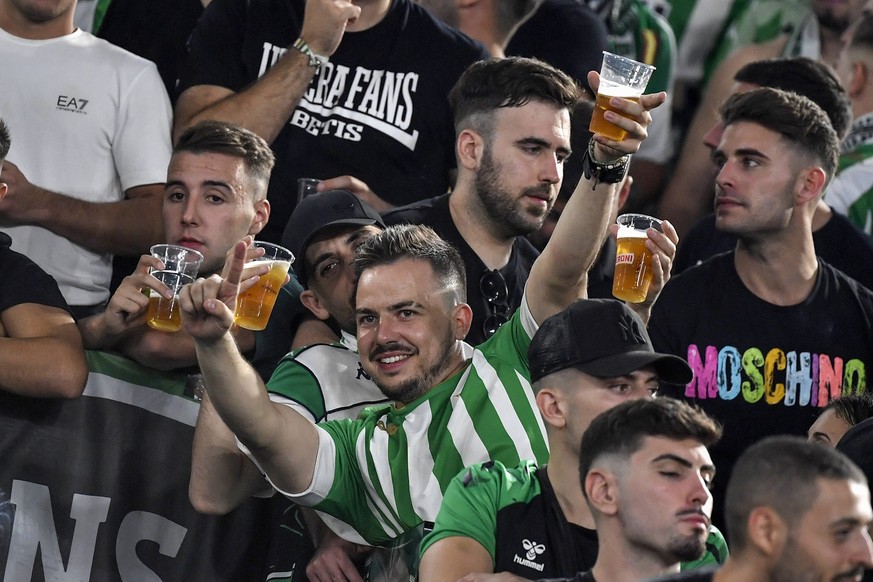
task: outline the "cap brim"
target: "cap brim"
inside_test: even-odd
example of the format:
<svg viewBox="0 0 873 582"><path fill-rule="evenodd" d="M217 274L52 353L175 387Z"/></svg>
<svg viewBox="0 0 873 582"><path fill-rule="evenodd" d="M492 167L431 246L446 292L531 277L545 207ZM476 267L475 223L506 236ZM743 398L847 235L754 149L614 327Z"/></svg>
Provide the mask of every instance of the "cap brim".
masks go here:
<svg viewBox="0 0 873 582"><path fill-rule="evenodd" d="M582 371L593 376L601 378L609 378L623 376L649 365L654 367L661 381L674 384L688 384L693 378L693 372L684 359L672 355L648 352L628 352L606 357L577 366Z"/></svg>

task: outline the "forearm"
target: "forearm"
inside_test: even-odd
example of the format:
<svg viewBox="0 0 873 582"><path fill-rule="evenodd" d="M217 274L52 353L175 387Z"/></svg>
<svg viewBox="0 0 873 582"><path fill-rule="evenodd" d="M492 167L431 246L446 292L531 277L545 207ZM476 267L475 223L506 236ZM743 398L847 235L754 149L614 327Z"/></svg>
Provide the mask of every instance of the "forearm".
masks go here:
<svg viewBox="0 0 873 582"><path fill-rule="evenodd" d="M75 398L81 395L87 380L88 369L84 352L75 332L75 324L70 323L71 328L55 337L9 338L0 338L0 390L31 397L50 397Z"/></svg>
<svg viewBox="0 0 873 582"><path fill-rule="evenodd" d="M597 257L603 242L610 218L617 203L619 185L599 182L595 185L594 181L583 176L566 206L545 249L532 268L528 288L536 291L528 294L529 305L536 321L541 322L550 315L562 309L572 301L586 294L587 274ZM535 281L535 285L530 285L530 280Z"/></svg>
<svg viewBox="0 0 873 582"><path fill-rule="evenodd" d="M119 338L110 333L104 322L104 314L100 313L80 320L77 323L78 328L81 335L84 348L91 350L107 350L113 347Z"/></svg>
<svg viewBox="0 0 873 582"><path fill-rule="evenodd" d="M272 143L286 124L307 88L315 70L309 63L309 57L290 47L287 52L256 82L245 90L238 92L196 86L187 90L181 95L176 108L174 136L178 137L187 127L206 119L219 120L235 124L246 128Z"/></svg>
<svg viewBox="0 0 873 582"><path fill-rule="evenodd" d="M151 245L159 242L163 237L161 218L161 185L149 185L149 194L132 197L116 202L97 203L81 200L40 188L34 188L27 216L21 222L39 225L80 245L98 252L126 255L137 255L147 251Z"/></svg>
<svg viewBox="0 0 873 582"><path fill-rule="evenodd" d="M267 394L264 384L255 370L248 364L240 353L231 333L227 332L214 341L194 341L197 358L206 388L210 394L213 405L226 425L244 443L251 448L265 448L274 443L274 439L281 429L279 419Z"/></svg>
<svg viewBox="0 0 873 582"><path fill-rule="evenodd" d="M168 333L152 329L144 324L135 329L136 333L126 335L118 348L121 353L145 366L160 370L167 371L197 365L197 355L193 339L184 329L174 333ZM254 336L253 332L234 326L232 333L240 353L246 353L254 348Z"/></svg>
<svg viewBox="0 0 873 582"><path fill-rule="evenodd" d="M234 435L220 417L212 404L208 392L205 392L200 406L192 447L192 466L189 484L189 498L197 511L209 514L225 514L237 507L266 483L257 467L239 450Z"/></svg>

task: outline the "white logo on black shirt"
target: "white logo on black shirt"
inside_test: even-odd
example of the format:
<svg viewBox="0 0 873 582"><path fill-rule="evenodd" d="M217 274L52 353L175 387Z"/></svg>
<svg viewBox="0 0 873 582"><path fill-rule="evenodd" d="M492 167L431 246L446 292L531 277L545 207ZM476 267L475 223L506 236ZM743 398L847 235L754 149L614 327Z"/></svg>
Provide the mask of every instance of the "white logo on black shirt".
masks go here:
<svg viewBox="0 0 873 582"><path fill-rule="evenodd" d="M542 572L544 568L544 564L540 564L535 561L537 557L545 552L546 548L544 544L537 544L536 542L525 539L521 542L526 553L524 558L523 558L516 554L513 558L513 562L533 569L537 571Z"/></svg>

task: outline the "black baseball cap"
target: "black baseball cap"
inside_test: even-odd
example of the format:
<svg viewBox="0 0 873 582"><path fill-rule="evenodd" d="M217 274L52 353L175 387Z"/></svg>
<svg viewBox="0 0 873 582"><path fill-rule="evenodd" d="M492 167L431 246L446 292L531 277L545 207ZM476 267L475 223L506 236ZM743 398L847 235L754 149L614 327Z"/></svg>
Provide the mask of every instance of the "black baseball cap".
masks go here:
<svg viewBox="0 0 873 582"><path fill-rule="evenodd" d="M346 190L333 190L310 195L302 200L294 210L286 226L282 236L282 244L292 252L297 259L292 265L300 285L306 286L304 259L305 250L314 237L326 228L343 225L377 225L385 229L385 225L378 212L351 192Z"/></svg>
<svg viewBox="0 0 873 582"><path fill-rule="evenodd" d="M653 366L662 381L675 384L686 384L692 380L693 373L686 361L677 356L655 352L643 321L621 301L607 299L584 299L576 301L560 312L546 319L534 336L528 350L531 380L535 381L547 375L572 367L598 378L609 378L623 376L645 366Z"/></svg>

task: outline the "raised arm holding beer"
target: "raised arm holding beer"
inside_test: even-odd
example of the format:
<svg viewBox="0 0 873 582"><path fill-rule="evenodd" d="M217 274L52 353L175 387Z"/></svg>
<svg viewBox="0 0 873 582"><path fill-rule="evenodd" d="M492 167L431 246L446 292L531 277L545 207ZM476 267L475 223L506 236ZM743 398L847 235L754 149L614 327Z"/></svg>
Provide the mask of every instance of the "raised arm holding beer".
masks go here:
<svg viewBox="0 0 873 582"><path fill-rule="evenodd" d="M449 481L468 462L493 459L517 464L523 457L546 461L547 445L530 390L527 348L538 323L586 293L587 275L615 209L619 183L625 174L609 174L609 168L626 165L628 155L638 150L651 120L649 111L664 102L664 93L642 96L639 102L611 98L616 110L605 117L629 134L619 142L598 135L586 153L589 170L567 205L548 245L533 266L521 308L489 340L474 349L463 341L471 323L462 263L457 251L424 226L393 227L365 241L357 259L356 322L361 366L385 394L397 402L374 408L357 420L328 421L315 425L290 408L271 402L256 372L244 361L230 335L237 287L243 279L245 245L238 244L223 277L200 279L181 292L183 326L193 337L208 393L222 418L248 448L275 487L291 499L337 518L330 525L347 540L385 545L437 516L443 488L426 484ZM524 103L504 102L493 113L493 156L562 175L561 163L569 146L569 109L532 100ZM676 247L663 233L652 234L657 250L652 262L657 282L662 282ZM361 438L372 455L361 458L353 452ZM473 67L507 66L498 59L476 63ZM547 65L542 65L544 76L566 76ZM451 404L454 394L463 395L464 411ZM481 164L482 147L471 147L470 154ZM493 414L495 402L507 403L497 419ZM482 138L474 132L465 137L475 146ZM596 88L598 76L593 72L589 79ZM382 485L373 484L370 476L378 475ZM485 420L498 423L486 431Z"/></svg>

